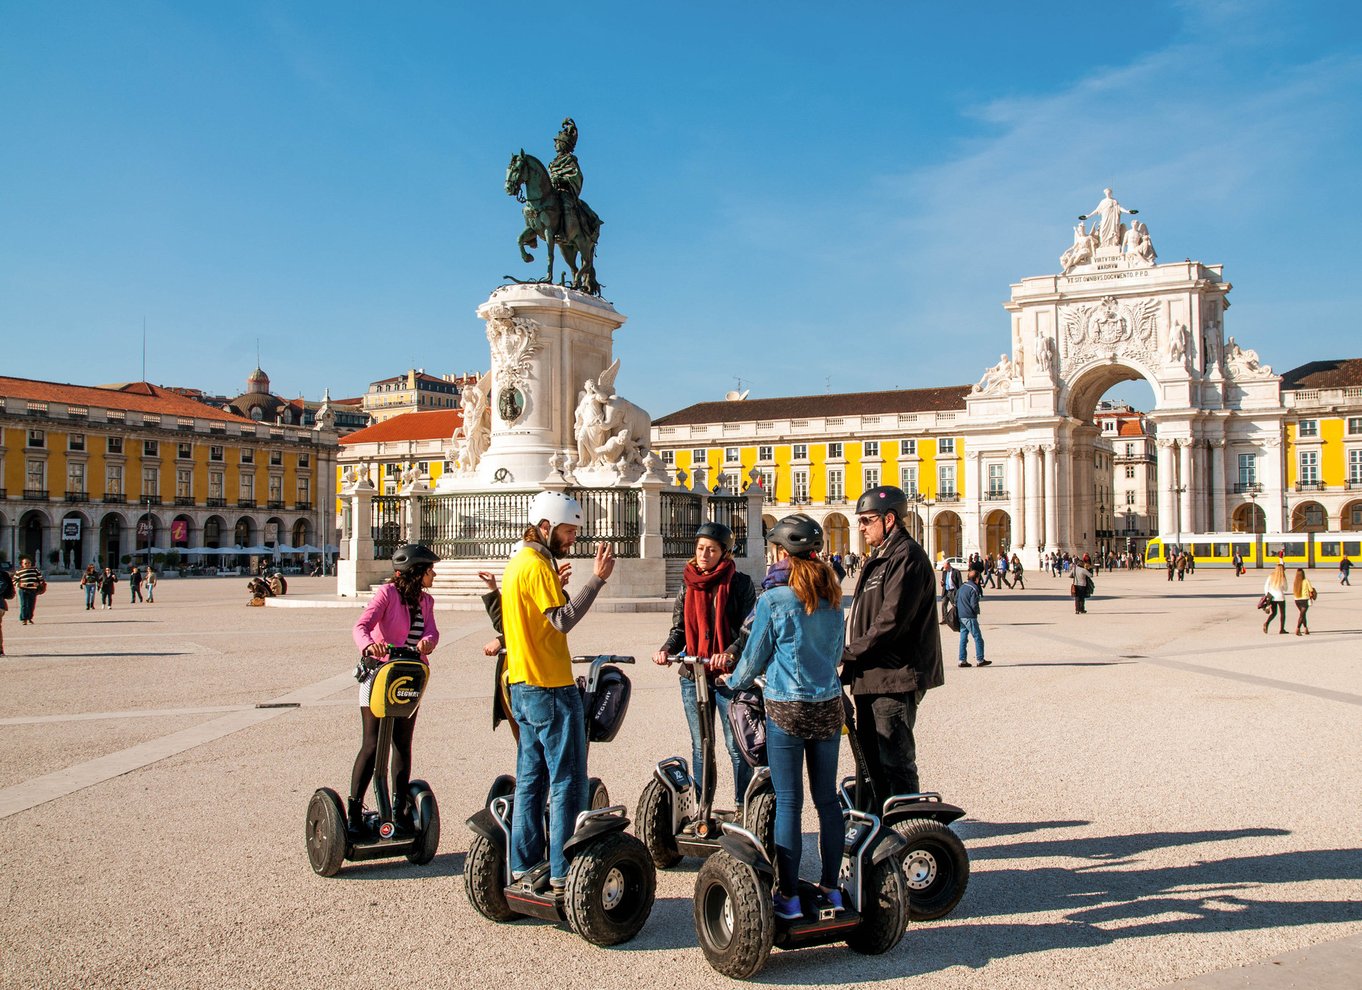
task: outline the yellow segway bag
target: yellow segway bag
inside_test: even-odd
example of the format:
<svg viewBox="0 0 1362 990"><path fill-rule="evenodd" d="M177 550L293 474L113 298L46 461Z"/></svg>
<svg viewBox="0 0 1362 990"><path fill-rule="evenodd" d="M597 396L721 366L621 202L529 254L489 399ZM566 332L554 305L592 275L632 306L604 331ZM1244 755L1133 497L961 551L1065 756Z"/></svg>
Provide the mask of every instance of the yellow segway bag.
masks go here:
<svg viewBox="0 0 1362 990"><path fill-rule="evenodd" d="M370 710L376 718L390 717L409 718L416 713L428 681L429 669L425 663L409 660L393 660L379 667L374 677L370 692Z"/></svg>

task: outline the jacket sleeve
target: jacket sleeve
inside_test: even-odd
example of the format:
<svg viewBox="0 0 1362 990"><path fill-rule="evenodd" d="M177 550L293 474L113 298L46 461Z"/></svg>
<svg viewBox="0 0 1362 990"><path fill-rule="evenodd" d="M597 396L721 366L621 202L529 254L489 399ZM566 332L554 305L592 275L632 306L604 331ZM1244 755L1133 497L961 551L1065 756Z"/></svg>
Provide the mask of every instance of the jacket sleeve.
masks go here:
<svg viewBox="0 0 1362 990"><path fill-rule="evenodd" d="M885 589L880 607L864 632L849 643L843 653L843 662L854 663L875 651L878 646L892 642L902 624L901 616L906 613L911 604L908 600L909 591L905 579L905 572L910 561L907 557L893 557L886 561L886 573L883 580ZM935 582L930 581L927 586L930 594Z"/></svg>
<svg viewBox="0 0 1362 990"><path fill-rule="evenodd" d="M488 591L482 595L482 600L490 621L498 635L502 640L504 646L504 633L501 596L499 591Z"/></svg>
<svg viewBox="0 0 1362 990"><path fill-rule="evenodd" d="M765 672L774 654L774 643L769 600L760 598L755 609L749 636L740 659L735 669L726 679L727 686L735 690L750 687L758 676Z"/></svg>
<svg viewBox="0 0 1362 990"><path fill-rule="evenodd" d="M440 634L436 620L433 597L424 591L421 595L421 604L424 629L422 639L429 642L432 651L439 644Z"/></svg>
<svg viewBox="0 0 1362 990"><path fill-rule="evenodd" d="M669 655L675 655L685 645L684 622L684 607L686 591L684 583L678 591L674 604L672 616L672 626L661 648Z"/></svg>
<svg viewBox="0 0 1362 990"><path fill-rule="evenodd" d="M751 620L757 601L757 593L751 578L744 574L736 574L732 590L734 596L730 601L730 615L735 618L735 627L732 633L732 640L726 651L737 658L742 656L751 632Z"/></svg>
<svg viewBox="0 0 1362 990"><path fill-rule="evenodd" d="M353 628L352 634L354 641L361 651L365 650L369 645L383 641L382 634L377 632L389 598L393 591L392 585L382 585L372 597Z"/></svg>

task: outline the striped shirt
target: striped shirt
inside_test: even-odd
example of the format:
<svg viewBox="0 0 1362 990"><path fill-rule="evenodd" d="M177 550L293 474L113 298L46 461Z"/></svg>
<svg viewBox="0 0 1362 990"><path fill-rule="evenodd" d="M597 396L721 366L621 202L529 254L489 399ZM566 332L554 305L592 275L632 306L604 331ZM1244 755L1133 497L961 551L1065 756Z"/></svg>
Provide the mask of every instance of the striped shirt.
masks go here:
<svg viewBox="0 0 1362 990"><path fill-rule="evenodd" d="M409 609L411 623L405 646L415 649L424 635L424 618L422 610L419 606Z"/></svg>
<svg viewBox="0 0 1362 990"><path fill-rule="evenodd" d="M40 571L32 566L14 571L12 577L15 584L20 590L36 590L42 580L42 575Z"/></svg>

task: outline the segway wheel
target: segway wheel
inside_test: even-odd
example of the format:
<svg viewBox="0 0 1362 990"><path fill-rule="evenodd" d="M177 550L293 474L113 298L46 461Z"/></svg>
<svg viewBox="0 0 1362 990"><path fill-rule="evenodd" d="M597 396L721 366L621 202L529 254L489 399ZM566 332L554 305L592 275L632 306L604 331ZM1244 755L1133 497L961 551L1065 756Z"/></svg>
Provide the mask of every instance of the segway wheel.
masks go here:
<svg viewBox="0 0 1362 990"><path fill-rule="evenodd" d="M693 906L695 926L700 946L711 967L721 974L737 979L747 979L758 973L764 966L772 948L775 928L771 890L755 870L721 850L706 859L697 876Z"/></svg>
<svg viewBox="0 0 1362 990"><path fill-rule="evenodd" d="M510 908L505 897L506 871L505 851L482 834L475 834L465 860L464 871L465 891L470 903L479 914L492 921L507 922L520 916Z"/></svg>
<svg viewBox="0 0 1362 990"><path fill-rule="evenodd" d="M572 929L586 941L599 946L608 946L627 942L637 935L649 917L655 900L656 874L652 859L641 841L626 832L616 831L607 834L574 857L568 871L563 910Z"/></svg>
<svg viewBox="0 0 1362 990"><path fill-rule="evenodd" d="M950 913L961 900L968 884L970 871L969 857L963 843L948 826L932 820L911 819L898 822L892 827L908 842L907 851L900 856L909 905L909 917L914 921L939 919Z"/></svg>
<svg viewBox="0 0 1362 990"><path fill-rule="evenodd" d="M744 826L754 834L773 862L775 858L775 825L776 805L774 789L765 788L753 796L746 805L744 817Z"/></svg>
<svg viewBox="0 0 1362 990"><path fill-rule="evenodd" d="M338 872L345 858L347 841L344 809L339 795L331 788L322 788L314 792L307 809L305 828L305 836L308 855L311 866L318 875L332 877Z"/></svg>
<svg viewBox="0 0 1362 990"><path fill-rule="evenodd" d="M501 774L494 781L489 790L485 805L490 806L493 800L498 797L507 797L515 795L516 779L513 775Z"/></svg>
<svg viewBox="0 0 1362 990"><path fill-rule="evenodd" d="M409 788L411 805L417 818L415 823L419 837L415 846L407 855L408 861L416 865L425 865L431 862L437 853L440 837L440 815L437 801L428 784L423 781L412 781Z"/></svg>
<svg viewBox="0 0 1362 990"><path fill-rule="evenodd" d="M847 945L854 951L862 954L875 955L886 953L900 942L908 922L910 899L896 857L890 856L870 866L865 881L862 909L862 922L847 940Z"/></svg>
<svg viewBox="0 0 1362 990"><path fill-rule="evenodd" d="M638 835L649 853L655 866L660 869L667 869L679 863L683 857L677 847L673 830L671 794L655 776L645 788L640 797L636 813L635 822Z"/></svg>
<svg viewBox="0 0 1362 990"><path fill-rule="evenodd" d="M607 787L599 778L592 777L589 781L589 809L594 811L609 807L610 799Z"/></svg>

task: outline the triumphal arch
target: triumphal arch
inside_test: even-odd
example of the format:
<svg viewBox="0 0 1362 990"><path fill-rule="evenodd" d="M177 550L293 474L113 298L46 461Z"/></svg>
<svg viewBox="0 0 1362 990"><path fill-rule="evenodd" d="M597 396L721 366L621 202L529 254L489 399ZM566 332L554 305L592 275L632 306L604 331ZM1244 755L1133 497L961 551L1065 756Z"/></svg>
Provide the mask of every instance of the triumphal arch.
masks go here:
<svg viewBox="0 0 1362 990"><path fill-rule="evenodd" d="M965 491L970 494L962 505L965 551L982 547L990 506L982 465L1006 462L1011 549L1034 562L1045 548L1078 550L1095 545L1097 436L1093 411L1106 390L1123 381L1144 379L1153 390L1155 405L1148 416L1157 445L1158 528L1162 533L1224 531L1237 500L1234 478L1240 452L1260 457L1266 473L1259 480L1267 491L1281 491L1282 406L1279 376L1226 333L1230 286L1220 266L1188 260L1159 263L1148 227L1107 190L1096 208L1076 223L1073 244L1061 254L1058 274L1029 277L1014 285L1005 307L1011 318L1011 350L988 370L966 398ZM1269 529L1282 529L1280 504L1265 507Z"/></svg>

